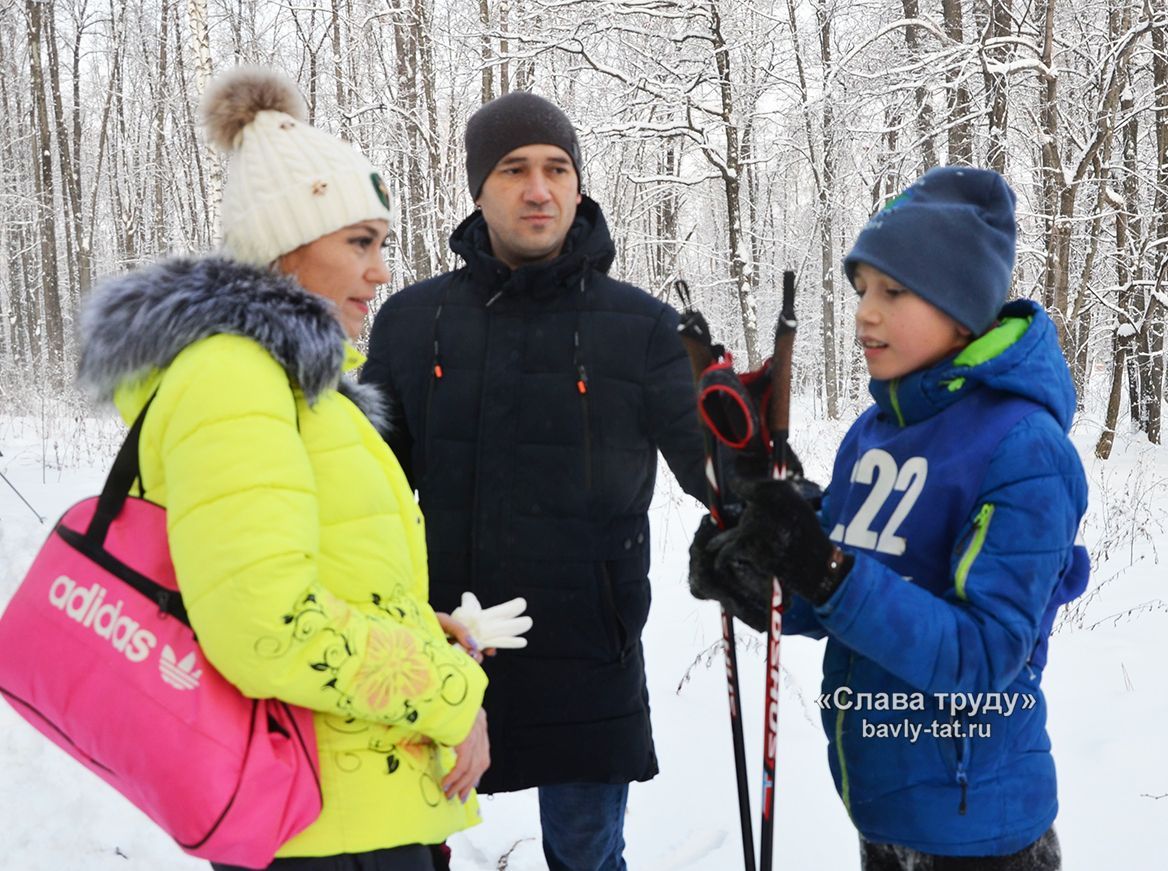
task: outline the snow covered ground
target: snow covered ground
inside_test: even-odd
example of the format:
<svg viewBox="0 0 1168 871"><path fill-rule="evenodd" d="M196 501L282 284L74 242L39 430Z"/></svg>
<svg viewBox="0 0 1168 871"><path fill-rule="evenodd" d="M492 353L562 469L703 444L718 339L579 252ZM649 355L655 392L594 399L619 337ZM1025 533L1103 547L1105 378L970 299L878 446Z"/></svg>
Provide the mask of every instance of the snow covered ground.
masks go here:
<svg viewBox="0 0 1168 871"><path fill-rule="evenodd" d="M1100 868L1151 869L1164 867L1160 835L1168 821L1168 754L1163 737L1168 703L1168 610L1158 555L1168 549L1168 449L1121 436L1111 460L1101 464L1090 455L1098 431L1086 426L1076 436L1093 488L1084 534L1096 562L1089 592L1057 626L1045 679L1060 783L1061 810L1057 825L1068 871L1095 871ZM644 638L661 775L652 782L632 786L626 828L627 860L634 871L741 868L738 816L716 607L691 600L685 587L686 549L700 512L664 474L654 504L653 610ZM208 867L184 855L127 802L35 733L4 704L0 709L0 868L16 871L187 869ZM855 869L858 865L854 832L831 785L817 710L821 646L804 638L784 640L777 794L776 867L787 869ZM119 431L115 422L60 418L47 424L0 415L0 469L51 524L69 504L98 490ZM534 794L524 793L484 799L485 824L453 839L456 871L544 869ZM49 527L41 525L7 485L0 480L0 609L7 601ZM760 638L741 628L739 650L752 795L757 801L762 719L763 657ZM811 477L823 481L843 427L823 423L795 441Z"/></svg>

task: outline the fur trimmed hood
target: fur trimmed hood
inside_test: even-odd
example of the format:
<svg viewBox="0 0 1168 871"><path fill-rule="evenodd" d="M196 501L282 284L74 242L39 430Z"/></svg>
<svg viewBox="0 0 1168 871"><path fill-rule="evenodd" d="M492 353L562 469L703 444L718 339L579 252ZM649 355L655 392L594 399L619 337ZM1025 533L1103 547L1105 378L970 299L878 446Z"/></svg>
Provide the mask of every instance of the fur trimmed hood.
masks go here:
<svg viewBox="0 0 1168 871"><path fill-rule="evenodd" d="M326 390L337 389L353 401L380 430L386 421L378 391L341 377L346 356L346 338L328 300L305 291L294 279L269 270L218 257L169 259L102 281L83 305L80 322L81 350L77 382L100 400L109 401L121 384L141 380L155 370L166 368L185 347L216 334L241 335L255 340L268 351L300 389L311 406Z"/></svg>

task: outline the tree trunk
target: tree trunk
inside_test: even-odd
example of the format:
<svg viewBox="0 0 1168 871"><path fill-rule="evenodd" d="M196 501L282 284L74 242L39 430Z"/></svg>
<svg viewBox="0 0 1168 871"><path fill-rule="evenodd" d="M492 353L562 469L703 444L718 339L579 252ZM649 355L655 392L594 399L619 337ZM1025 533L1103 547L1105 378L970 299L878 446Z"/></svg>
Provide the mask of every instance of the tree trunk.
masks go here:
<svg viewBox="0 0 1168 871"><path fill-rule="evenodd" d="M49 64L49 87L57 148L59 176L61 182L64 217L65 244L67 276L65 297L70 300L78 285L77 245L75 232L78 226L75 220L78 209L79 192L77 188L73 162L73 153L66 123L61 95L61 81L54 5L49 5L48 14L44 21L46 46ZM71 302L65 306L71 311L74 307Z"/></svg>
<svg viewBox="0 0 1168 871"><path fill-rule="evenodd" d="M966 85L959 83L960 69L952 68L947 73L949 118L947 137L948 164L952 165L961 164L972 165L974 161L971 100ZM957 44L964 43L961 0L942 0L944 30L947 36Z"/></svg>
<svg viewBox="0 0 1168 871"><path fill-rule="evenodd" d="M16 370L26 377L34 376L35 355L32 324L36 316L36 303L31 288L36 286L35 271L30 252L33 245L29 231L33 219L26 208L19 208L2 223L5 235L0 240L6 246L5 257L9 272L6 288L7 308L5 321ZM14 177L0 175L0 179L6 180L5 193L11 193L15 202L30 202L29 180L33 177L31 155L27 161L14 145L29 134L25 122L28 116L21 102L19 89L14 89L10 97L8 76L0 75L0 109L3 113L3 134L0 138L0 157L6 167L19 168ZM9 45L0 37L0 69L9 69Z"/></svg>
<svg viewBox="0 0 1168 871"><path fill-rule="evenodd" d="M422 133L418 116L420 99L417 68L417 39L419 24L410 9L399 8L395 17L394 40L399 101L406 109L405 118L407 148L404 157L405 194L403 198L403 218L406 222L408 231L409 256L412 270L410 281L419 281L429 277L431 270L427 247L426 230L426 190L422 162Z"/></svg>
<svg viewBox="0 0 1168 871"><path fill-rule="evenodd" d="M82 44L85 29L83 25L86 16L87 0L83 0L79 11L77 32L74 37L72 60L72 133L70 141L72 152L71 161L74 211L73 215L74 235L77 245L78 281L78 297L84 296L92 284L94 275L93 253L89 234L85 232L82 175L82 147L81 70Z"/></svg>
<svg viewBox="0 0 1168 871"><path fill-rule="evenodd" d="M44 69L41 58L41 42L44 31L42 12L44 5L36 0L25 0L28 19L28 57L35 129L32 139L35 195L40 246L40 273L46 346L44 350L45 369L54 384L63 384L65 380L64 326L58 265L55 211L55 196L52 155L54 146L50 132Z"/></svg>
<svg viewBox="0 0 1168 871"><path fill-rule="evenodd" d="M710 8L711 14L712 47L719 80L721 118L725 139L725 154L722 175L726 208L731 278L734 284L743 331L749 366L753 369L762 363L758 341L757 315L754 294L754 263L748 264L744 248L744 233L740 187L741 167L738 131L734 114L734 96L731 76L730 49L724 37L717 0L711 0Z"/></svg>
<svg viewBox="0 0 1168 871"><path fill-rule="evenodd" d="M1095 452L1096 457L1103 460L1108 459L1113 448L1118 418L1119 409L1121 404L1126 358L1121 339L1117 333L1114 340L1114 361L1108 403L1105 415L1104 428L1096 445Z"/></svg>
<svg viewBox="0 0 1168 871"><path fill-rule="evenodd" d="M158 59L158 78L154 93L155 110L152 123L154 143L151 171L154 178L152 231L152 255L157 256L166 251L167 245L166 226L167 222L165 189L164 152L166 135L165 126L165 113L168 94L168 28L170 21L170 0L161 0L161 22Z"/></svg>
<svg viewBox="0 0 1168 871"><path fill-rule="evenodd" d="M499 70L499 89L500 95L509 93L511 89L510 76L510 67L508 58L509 48L508 32L509 26L510 0L499 0L499 18L500 30L499 55L500 59Z"/></svg>
<svg viewBox="0 0 1168 871"><path fill-rule="evenodd" d="M212 152L206 150L196 141L193 151L205 210L205 228L208 238L214 238L217 229L222 187L222 173L220 161ZM188 0L188 15L191 33L191 46L195 60L197 97L201 98L212 75L212 69L206 0ZM208 154L206 172L203 167L203 153Z"/></svg>
<svg viewBox="0 0 1168 871"><path fill-rule="evenodd" d="M987 164L998 173L1005 173L1006 161L1008 115L1007 86L1008 79L1006 72L985 70L985 86L989 111ZM984 59L990 63L1003 64L1009 60L1010 48L1002 43L1010 34L1012 19L1012 0L989 0L989 18L984 49Z"/></svg>
<svg viewBox="0 0 1168 871"><path fill-rule="evenodd" d="M1076 391L1077 409L1083 411L1088 384L1089 366L1089 352L1092 318L1091 309L1088 304L1102 230L1106 188L1108 182L1104 168L1110 160L1110 140L1105 144L1101 157L1096 163L1097 193L1087 240L1088 247L1074 304L1069 316L1069 326L1072 334L1071 345L1074 354L1069 358Z"/></svg>
<svg viewBox="0 0 1168 871"><path fill-rule="evenodd" d="M492 50L490 31L490 17L489 0L479 0L479 18L482 29L481 36L481 79L480 100L483 105L494 98Z"/></svg>
<svg viewBox="0 0 1168 871"><path fill-rule="evenodd" d="M836 299L835 276L838 267L834 239L834 190L836 182L836 160L834 136L834 113L831 99L825 95L823 102L822 182L818 192L820 214L819 227L822 285L822 326L825 361L825 377L827 409L828 416L833 419L839 416L839 401L841 388L838 371L836 324ZM829 81L832 67L831 42L831 21L825 1L817 0L816 9L824 82Z"/></svg>
<svg viewBox="0 0 1168 871"><path fill-rule="evenodd" d="M1121 255L1128 265L1129 276L1131 316L1138 327L1128 359L1129 395L1131 419L1140 430L1146 432L1148 415L1146 387L1151 376L1148 336L1147 298L1144 289L1143 249L1146 242L1143 231L1142 208L1137 157L1138 139L1138 115L1134 112L1131 69L1126 67L1122 72L1126 83L1120 97L1120 117L1126 119L1121 131L1123 154L1123 207L1127 220L1128 236L1126 250Z"/></svg>
<svg viewBox="0 0 1168 871"><path fill-rule="evenodd" d="M828 417L838 418L840 390L835 330L835 274L831 185L834 181L835 160L831 145L831 125L833 121L829 99L825 98L822 116L823 136L817 148L806 69L800 44L794 0L786 0L787 21L795 53L795 61L803 112L804 130L807 140L818 208L816 232L820 250L821 313L821 342L823 365L824 392ZM817 0L816 14L820 45L821 62L826 75L830 59L830 24L822 0Z"/></svg>
<svg viewBox="0 0 1168 871"><path fill-rule="evenodd" d="M432 274L437 266L440 271L445 271L447 246L438 243L445 231L444 222L450 210L449 200L452 187L442 182L442 153L440 148L437 98L435 92L435 67L433 42L431 36L433 29L428 0L414 0L415 34L415 49L420 76L422 100L425 113L425 123L418 131L420 139L424 143L427 165L424 175L427 199L433 206L426 211L426 232L429 242L427 246L427 274Z"/></svg>
<svg viewBox="0 0 1168 871"><path fill-rule="evenodd" d="M928 100L927 88L922 80L914 89L914 98L917 114L916 121L922 149L922 171L930 169L938 165L938 160L934 143L935 120L933 107ZM909 26L904 28L908 62L912 63L918 60L920 55L920 43L917 26ZM915 19L919 17L918 0L902 0L903 15L907 19Z"/></svg>
<svg viewBox="0 0 1168 871"><path fill-rule="evenodd" d="M1152 300L1146 317L1150 366L1147 389L1148 405L1147 435L1152 444L1161 444L1162 436L1161 412L1164 399L1165 377L1165 306L1163 301L1168 290L1168 241L1168 204L1168 18L1162 15L1152 31L1154 101L1156 182L1153 211L1158 217L1158 226L1155 235L1159 243L1153 255L1153 289Z"/></svg>

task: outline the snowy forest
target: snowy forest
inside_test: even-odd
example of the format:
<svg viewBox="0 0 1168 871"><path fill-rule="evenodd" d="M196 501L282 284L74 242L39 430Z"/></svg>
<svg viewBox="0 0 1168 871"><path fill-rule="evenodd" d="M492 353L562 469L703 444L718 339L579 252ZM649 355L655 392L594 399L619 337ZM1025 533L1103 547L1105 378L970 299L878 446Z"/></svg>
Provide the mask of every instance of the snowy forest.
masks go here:
<svg viewBox="0 0 1168 871"><path fill-rule="evenodd" d="M769 357L784 269L798 273L791 439L812 479L827 483L836 446L869 398L867 368L854 338L855 297L840 262L866 220L931 166L969 164L1001 171L1018 195L1019 246L1012 295L1040 301L1051 313L1077 386L1079 411L1071 434L1091 485L1082 534L1093 563L1089 591L1058 614L1044 683L1059 774L1059 828L1068 870L1162 867L1168 772L1162 729L1168 709L1168 607L1159 555L1168 547L1168 449L1162 447L1168 290L1168 2L1164 0L0 0L0 611L5 607L57 516L74 501L99 491L125 428L110 408L98 409L74 386L78 306L99 281L166 255L214 252L226 166L197 125L198 100L214 75L241 63L277 66L300 85L312 124L356 143L381 171L393 198L385 294L458 265L446 238L471 210L462 145L467 118L487 99L529 89L564 107L581 136L583 190L603 207L618 250L611 273L681 307L675 284L681 278L741 369ZM651 512L653 609L643 637L661 775L632 789L626 823L630 868L695 871L742 867L718 609L689 595L688 544L703 512L662 467ZM133 808L0 704L0 865L29 871L202 868ZM856 868L855 830L831 784L816 704L823 649L805 638L783 642L776 832L781 868ZM452 839L455 871L544 871L536 798L531 790L486 798L483 824ZM762 736L765 645L741 626L742 701L752 779Z"/></svg>
<svg viewBox="0 0 1168 871"><path fill-rule="evenodd" d="M0 374L0 398L11 413L69 395L77 304L97 280L165 253L213 250L224 167L195 124L197 101L211 75L240 63L272 64L294 76L307 99L311 122L357 143L386 176L401 216L391 231L392 290L454 266L445 238L472 206L464 181L462 136L466 119L481 102L510 90L531 89L563 105L581 132L585 191L602 204L617 239L616 274L664 297L682 276L723 341L753 364L767 355L783 269L799 275L796 387L824 418L842 418L865 400L866 374L851 335L853 296L839 262L864 220L930 166L965 163L1003 171L1019 196L1020 247L1013 294L1039 300L1052 312L1087 415L1100 423L1096 455L1107 458L1118 426L1128 426L1160 444L1168 270L1168 7L1157 0L330 0L5 0L0 6Z"/></svg>

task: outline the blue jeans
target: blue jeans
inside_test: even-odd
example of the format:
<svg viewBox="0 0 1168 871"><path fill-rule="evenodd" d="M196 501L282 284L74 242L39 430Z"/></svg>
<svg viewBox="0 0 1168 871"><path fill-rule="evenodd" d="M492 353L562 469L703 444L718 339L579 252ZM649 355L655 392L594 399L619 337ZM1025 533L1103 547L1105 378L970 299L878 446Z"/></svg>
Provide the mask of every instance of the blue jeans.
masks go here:
<svg viewBox="0 0 1168 871"><path fill-rule="evenodd" d="M570 783L538 787L543 848L550 871L628 871L623 856L624 843L623 828L629 784Z"/></svg>

